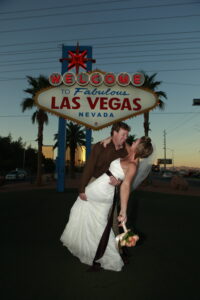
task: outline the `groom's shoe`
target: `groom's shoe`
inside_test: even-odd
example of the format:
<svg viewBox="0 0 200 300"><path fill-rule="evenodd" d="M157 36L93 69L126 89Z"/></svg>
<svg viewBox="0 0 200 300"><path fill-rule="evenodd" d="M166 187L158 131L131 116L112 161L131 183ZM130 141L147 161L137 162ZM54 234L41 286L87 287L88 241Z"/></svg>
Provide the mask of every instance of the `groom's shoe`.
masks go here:
<svg viewBox="0 0 200 300"><path fill-rule="evenodd" d="M100 263L94 262L92 266L87 269L87 272L98 272L102 270L101 265Z"/></svg>
<svg viewBox="0 0 200 300"><path fill-rule="evenodd" d="M121 257L123 261L124 265L128 265L130 262L129 258L125 255L123 254L121 254Z"/></svg>

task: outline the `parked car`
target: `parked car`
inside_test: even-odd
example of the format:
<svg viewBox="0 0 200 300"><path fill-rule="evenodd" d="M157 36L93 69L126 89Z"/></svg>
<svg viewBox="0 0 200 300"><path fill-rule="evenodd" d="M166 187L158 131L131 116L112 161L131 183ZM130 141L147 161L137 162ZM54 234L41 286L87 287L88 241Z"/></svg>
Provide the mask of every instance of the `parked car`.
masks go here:
<svg viewBox="0 0 200 300"><path fill-rule="evenodd" d="M165 178L172 178L173 174L173 173L169 171L165 171L164 173L163 171L162 177Z"/></svg>
<svg viewBox="0 0 200 300"><path fill-rule="evenodd" d="M24 180L27 176L27 172L25 170L21 170L15 169L17 170L10 171L10 172L6 174L5 179L8 180Z"/></svg>
<svg viewBox="0 0 200 300"><path fill-rule="evenodd" d="M179 170L179 172L178 172L180 176L186 177L187 175L188 177L189 172L185 170Z"/></svg>
<svg viewBox="0 0 200 300"><path fill-rule="evenodd" d="M200 172L196 171L198 172L193 173L191 177L196 178L200 178Z"/></svg>

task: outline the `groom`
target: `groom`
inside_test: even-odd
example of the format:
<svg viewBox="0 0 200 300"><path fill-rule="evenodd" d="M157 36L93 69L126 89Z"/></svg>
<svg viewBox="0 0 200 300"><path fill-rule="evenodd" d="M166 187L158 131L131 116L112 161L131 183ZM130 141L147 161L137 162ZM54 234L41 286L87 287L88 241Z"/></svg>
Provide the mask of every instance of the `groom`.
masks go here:
<svg viewBox="0 0 200 300"><path fill-rule="evenodd" d="M87 196L85 193L85 188L89 182L91 182L100 176L107 171L109 167L111 162L116 159L125 157L128 153L126 147L126 142L130 129L130 128L126 123L122 122L118 122L113 125L111 129L111 142L107 144L106 149L101 142L96 143L93 148L89 158L86 164L83 172L79 189L79 196L82 200L87 201ZM116 208L114 213L113 230L116 236L119 234L119 229L117 221L117 210ZM120 185L121 181L117 180L114 176L110 176L110 184L114 186ZM127 254L123 248L124 252L121 255L124 262L126 264L128 263L128 259Z"/></svg>
<svg viewBox="0 0 200 300"><path fill-rule="evenodd" d="M113 125L111 129L111 141L106 147L100 142L96 143L93 148L89 158L86 163L81 179L79 190L79 197L83 200L87 200L87 197L85 193L85 188L89 182L97 178L107 171L109 167L111 162L116 159L125 157L128 153L126 149L126 145L125 143L129 133L130 127L126 123L122 122L118 122ZM115 186L121 183L112 176L110 178L110 184Z"/></svg>

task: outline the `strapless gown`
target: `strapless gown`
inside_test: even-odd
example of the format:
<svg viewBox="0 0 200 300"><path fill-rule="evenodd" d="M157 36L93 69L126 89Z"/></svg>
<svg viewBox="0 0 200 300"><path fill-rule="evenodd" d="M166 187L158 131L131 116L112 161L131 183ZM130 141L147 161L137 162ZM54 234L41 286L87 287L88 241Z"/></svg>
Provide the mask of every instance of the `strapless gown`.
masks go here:
<svg viewBox="0 0 200 300"><path fill-rule="evenodd" d="M69 250L72 254L79 258L81 262L92 266L93 261L99 242L108 220L108 215L113 202L114 190L114 186L108 184L110 180L108 174L103 174L98 178L87 186L85 190L87 197L87 201L82 201L79 196L70 211L69 220L61 236L61 241ZM102 258L96 262L100 262L102 268L115 271L120 271L124 265L116 245L115 236L112 230L111 231L107 247ZM122 180L124 179L124 173L120 163L120 159L117 159L111 162L109 169L114 176Z"/></svg>

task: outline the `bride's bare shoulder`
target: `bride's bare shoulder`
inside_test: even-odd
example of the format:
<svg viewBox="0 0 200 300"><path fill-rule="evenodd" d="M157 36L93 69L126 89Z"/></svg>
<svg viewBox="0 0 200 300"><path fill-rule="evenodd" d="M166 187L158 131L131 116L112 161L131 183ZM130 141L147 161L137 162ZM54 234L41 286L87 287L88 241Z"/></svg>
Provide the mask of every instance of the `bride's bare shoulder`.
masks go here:
<svg viewBox="0 0 200 300"><path fill-rule="evenodd" d="M135 174L135 173L137 169L137 163L135 162L129 162L127 168L127 172L130 174Z"/></svg>
<svg viewBox="0 0 200 300"><path fill-rule="evenodd" d="M136 173L137 169L136 164L134 163L129 163L127 167L126 173L125 173L124 184L127 184L125 183L129 184L131 183Z"/></svg>
<svg viewBox="0 0 200 300"><path fill-rule="evenodd" d="M128 165L130 169L134 169L137 168L138 163L136 162L129 162L129 165Z"/></svg>

